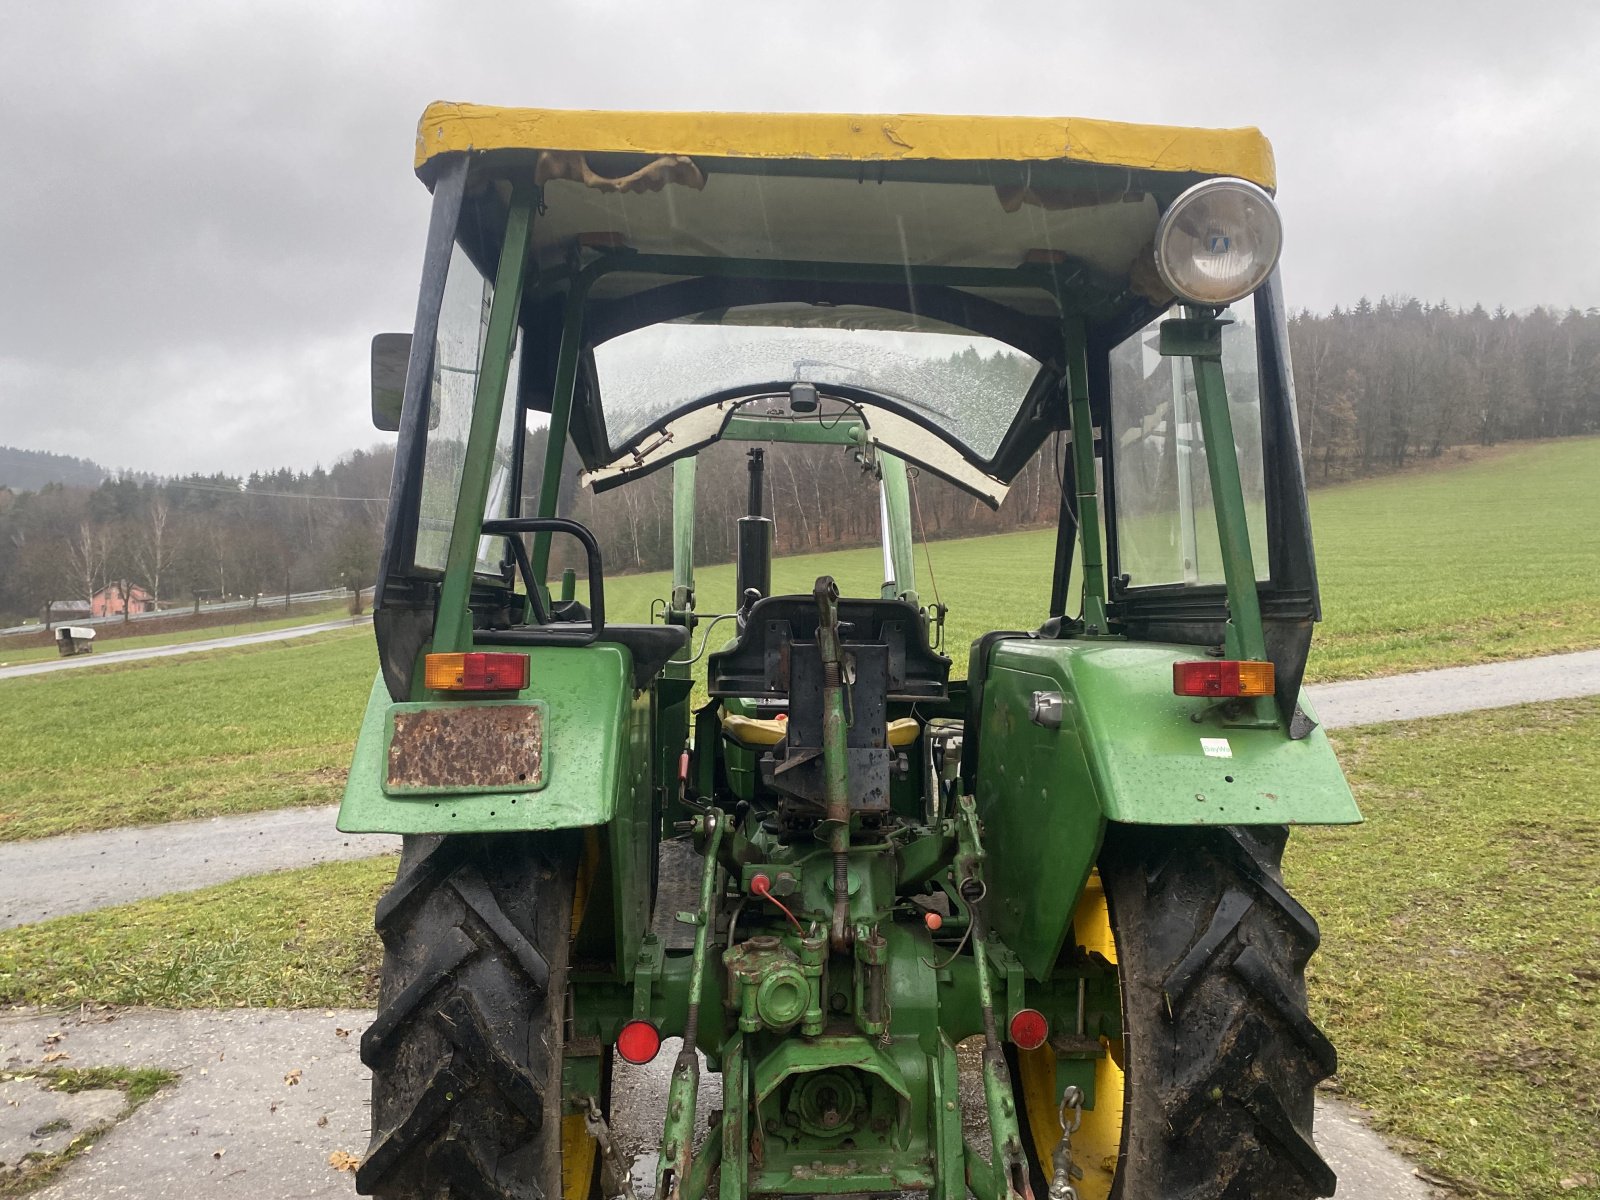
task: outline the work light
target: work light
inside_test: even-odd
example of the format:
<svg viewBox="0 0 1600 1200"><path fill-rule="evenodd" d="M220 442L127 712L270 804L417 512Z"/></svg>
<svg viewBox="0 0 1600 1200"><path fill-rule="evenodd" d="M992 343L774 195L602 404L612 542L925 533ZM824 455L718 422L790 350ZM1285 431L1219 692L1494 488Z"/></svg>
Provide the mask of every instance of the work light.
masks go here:
<svg viewBox="0 0 1600 1200"><path fill-rule="evenodd" d="M1282 246L1282 222L1273 200L1262 188L1238 178L1218 178L1199 183L1182 192L1166 211L1158 224L1154 244L1155 262L1162 281L1179 298L1199 305L1224 306L1251 294L1267 279L1277 262Z"/></svg>

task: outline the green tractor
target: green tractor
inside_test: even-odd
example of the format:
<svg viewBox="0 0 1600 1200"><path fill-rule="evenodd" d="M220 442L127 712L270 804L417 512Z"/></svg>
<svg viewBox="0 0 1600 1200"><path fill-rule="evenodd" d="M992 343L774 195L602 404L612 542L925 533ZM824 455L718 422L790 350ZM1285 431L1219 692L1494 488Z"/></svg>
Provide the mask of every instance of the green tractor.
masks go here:
<svg viewBox="0 0 1600 1200"><path fill-rule="evenodd" d="M415 164L433 204L413 333L374 340L374 421L399 437L374 619L380 663L340 814L340 829L404 834L398 877L375 913L384 953L378 1012L361 1045L373 1075L372 1139L356 1183L369 1196L582 1199L635 1191L610 1123L628 1083L670 1038L656 1200L928 1192L941 1200L1330 1196L1336 1180L1312 1141L1314 1087L1335 1069L1335 1051L1307 1015L1304 970L1319 931L1279 876L1288 826L1361 820L1300 683L1319 606L1290 375L1271 149L1259 134L1046 119L559 112L434 104L421 119ZM1048 606L1012 630L926 600L913 563L917 477L940 479L992 508L1040 454L1060 495ZM843 595L832 575L774 588L774 525L790 518L765 477L766 456L843 454L882 527L882 580ZM559 511L575 480L601 494L671 467L673 586L646 615L608 608L603 552L589 529ZM719 441L747 443L698 464L750 473L731 596L696 591L696 457ZM943 644L956 626L974 634L961 678Z"/></svg>

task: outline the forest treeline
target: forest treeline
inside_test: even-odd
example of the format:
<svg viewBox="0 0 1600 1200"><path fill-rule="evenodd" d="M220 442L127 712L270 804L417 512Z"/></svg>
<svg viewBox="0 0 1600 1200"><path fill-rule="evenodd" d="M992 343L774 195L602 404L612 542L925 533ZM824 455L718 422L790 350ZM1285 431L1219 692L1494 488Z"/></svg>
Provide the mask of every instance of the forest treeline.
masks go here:
<svg viewBox="0 0 1600 1200"><path fill-rule="evenodd" d="M1290 337L1304 458L1311 483L1402 467L1416 457L1436 457L1452 446L1467 444L1488 446L1509 440L1560 437L1600 432L1600 311L1538 309L1522 314L1426 304L1415 299L1363 301L1324 315L1301 311L1290 320Z"/></svg>
<svg viewBox="0 0 1600 1200"><path fill-rule="evenodd" d="M27 450L0 445L0 483L14 491L33 491L52 483L93 487L116 474L92 461L67 455Z"/></svg>
<svg viewBox="0 0 1600 1200"><path fill-rule="evenodd" d="M242 478L221 474L158 481L126 475L91 488L51 484L31 493L0 488L0 625L44 617L46 605L58 601L86 601L103 588L128 582L144 589L164 607L225 598L372 585L393 460L392 449L380 448L349 454L330 469L299 472L286 469Z"/></svg>
<svg viewBox="0 0 1600 1200"><path fill-rule="evenodd" d="M0 486L0 621L41 617L47 601L85 599L105 585L128 579L168 603L340 586L369 586L373 583L393 455L388 447L353 452L328 470L158 480L125 475L93 487L53 484L34 490ZM1291 317L1290 333L1304 461L1312 485L1395 469L1459 446L1600 433L1600 311L1535 309L1521 314L1388 299ZM876 488L851 456L841 449L780 445L767 448L767 496L782 553L875 542L879 536ZM612 571L658 569L670 562L670 471L598 496L578 486L575 471L563 483L562 510L595 530ZM998 513L925 472L915 478L913 523L930 538L973 535L1055 522L1061 445L1052 438L1015 482ZM702 453L698 481L697 562L727 561L734 555L735 519L746 507L745 446L726 443ZM529 435L529 457L542 452L542 432Z"/></svg>

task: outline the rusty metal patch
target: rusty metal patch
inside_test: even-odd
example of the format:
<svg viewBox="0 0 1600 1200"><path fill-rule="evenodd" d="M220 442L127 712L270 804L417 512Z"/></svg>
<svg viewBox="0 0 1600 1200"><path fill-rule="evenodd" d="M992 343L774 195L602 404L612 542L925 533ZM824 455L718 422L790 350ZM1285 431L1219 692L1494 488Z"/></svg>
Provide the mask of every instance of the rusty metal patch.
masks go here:
<svg viewBox="0 0 1600 1200"><path fill-rule="evenodd" d="M495 704L398 704L391 709L385 791L393 793L425 793L534 790L544 785L546 766L544 747L545 705L539 701Z"/></svg>

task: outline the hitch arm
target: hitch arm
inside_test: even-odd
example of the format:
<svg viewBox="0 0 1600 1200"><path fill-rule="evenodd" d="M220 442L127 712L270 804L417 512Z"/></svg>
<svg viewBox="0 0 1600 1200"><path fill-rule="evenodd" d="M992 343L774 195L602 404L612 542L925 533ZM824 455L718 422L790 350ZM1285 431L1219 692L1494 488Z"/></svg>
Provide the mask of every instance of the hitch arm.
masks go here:
<svg viewBox="0 0 1600 1200"><path fill-rule="evenodd" d="M699 1076L697 1046L700 1000L703 990L708 949L713 930L720 868L717 858L727 818L719 809L712 808L700 819L707 834L699 911L694 914L680 914L679 920L692 919L696 925L688 1003L680 1052L674 1064L669 1087L666 1119L655 1194L667 1200L681 1200L690 1181Z"/></svg>
<svg viewBox="0 0 1600 1200"><path fill-rule="evenodd" d="M822 664L823 748L825 811L824 823L833 855L834 895L830 942L836 953L846 949L849 941L848 912L848 852L850 840L850 806L846 716L844 703L843 658L838 625L838 588L831 575L817 578L813 592L819 615L817 643Z"/></svg>
<svg viewBox="0 0 1600 1200"><path fill-rule="evenodd" d="M988 968L987 929L983 906L986 890L982 875L983 851L973 797L965 796L960 799L957 822L959 851L955 862L960 875L959 892L970 908L970 928L985 1043L982 1059L984 1090L992 1137L994 1194L1002 1200L1014 1197L1033 1200L1029 1172L1023 1150L1018 1122L1014 1089L999 1040L994 1013L994 996Z"/></svg>

